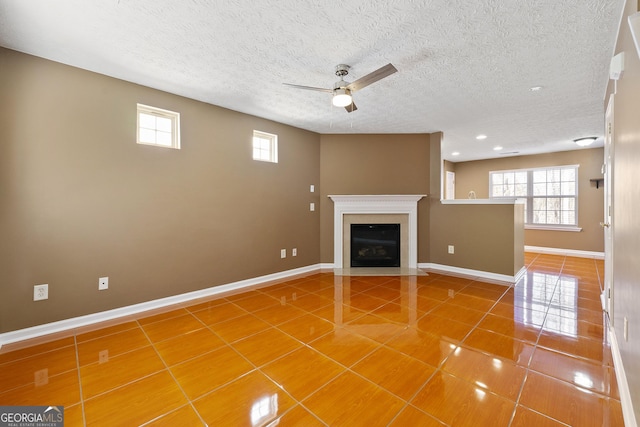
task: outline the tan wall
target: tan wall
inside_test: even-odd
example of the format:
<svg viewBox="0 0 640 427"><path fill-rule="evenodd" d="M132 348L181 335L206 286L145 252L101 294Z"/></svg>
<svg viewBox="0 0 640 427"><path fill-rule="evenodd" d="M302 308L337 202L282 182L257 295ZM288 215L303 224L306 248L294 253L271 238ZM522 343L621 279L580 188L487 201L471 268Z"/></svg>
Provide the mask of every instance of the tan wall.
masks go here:
<svg viewBox="0 0 640 427"><path fill-rule="evenodd" d="M489 171L542 167L579 164L578 205L578 225L583 228L581 232L571 232L532 230L525 230L525 245L534 246L587 251L604 252L603 231L599 223L603 220L603 197L604 191L601 185L598 190L589 180L602 177L601 168L603 161L603 148L596 148L539 155L512 157L479 161L461 162L455 164L456 180L456 198L467 198L469 191L474 190L478 199L489 198Z"/></svg>
<svg viewBox="0 0 640 427"><path fill-rule="evenodd" d="M440 201L431 199L431 210L430 252L432 263L511 276L515 275L524 266L523 229L523 205L442 204ZM448 245L454 245L455 254L448 254Z"/></svg>
<svg viewBox="0 0 640 427"><path fill-rule="evenodd" d="M321 169L320 173L321 191L320 200L321 222L320 227L321 263L333 263L333 226L334 205L327 195L368 194L429 194L430 152L430 134L385 134L383 135L321 135ZM428 249L429 209L428 198L418 201L418 262L428 262Z"/></svg>
<svg viewBox="0 0 640 427"><path fill-rule="evenodd" d="M435 200L442 198L444 193L443 186L443 174L442 146L443 134L440 132L431 134L430 141L430 179L429 194L430 198Z"/></svg>
<svg viewBox="0 0 640 427"><path fill-rule="evenodd" d="M318 196L309 192L309 184L320 185L320 135L0 48L0 293L0 332L8 331L123 306L303 266L319 263L319 212L309 212L309 202L318 200ZM135 144L136 102L181 112L182 150L174 150ZM279 164L252 161L251 137L253 129L279 134ZM32 302L34 284L49 283L49 300ZM110 276L110 290L98 292L97 283L99 276ZM298 257L280 259L280 248L298 248Z"/></svg>
<svg viewBox="0 0 640 427"><path fill-rule="evenodd" d="M617 90L614 101L614 127L613 142L614 146L613 209L612 227L613 235L613 323L634 408L636 420L640 421L640 261L640 222L638 215L640 208L640 61L630 33L627 17L640 9L640 5L633 1L628 1L623 16L619 35L614 54L625 52L625 67L623 76L617 83ZM624 340L623 327L625 317L628 321L628 341ZM612 92L609 90L605 99L605 107Z"/></svg>
<svg viewBox="0 0 640 427"><path fill-rule="evenodd" d="M524 205L515 205L513 212L514 216L513 220L514 234L514 255L513 262L514 274L517 274L525 264L524 256L525 254L525 232L524 209Z"/></svg>
<svg viewBox="0 0 640 427"><path fill-rule="evenodd" d="M446 172L455 172L455 169L456 163L455 163L445 160L444 162L443 160L444 170Z"/></svg>

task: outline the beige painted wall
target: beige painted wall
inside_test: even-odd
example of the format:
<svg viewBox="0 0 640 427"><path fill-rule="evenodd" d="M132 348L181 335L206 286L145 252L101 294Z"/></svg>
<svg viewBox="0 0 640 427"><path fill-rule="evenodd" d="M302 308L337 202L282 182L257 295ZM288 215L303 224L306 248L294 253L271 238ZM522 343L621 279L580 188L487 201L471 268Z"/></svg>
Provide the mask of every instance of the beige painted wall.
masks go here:
<svg viewBox="0 0 640 427"><path fill-rule="evenodd" d="M640 2L628 1L622 19L619 35L614 54L625 52L625 68L623 76L617 83L617 90L614 101L614 125L613 142L614 146L613 209L612 227L613 235L613 323L634 408L636 420L640 422L640 261L640 221L638 217L640 205L640 60L632 39L628 24L627 17L640 9ZM628 321L628 341L624 340L623 327L625 317ZM612 92L611 85L605 100L605 108Z"/></svg>
<svg viewBox="0 0 640 427"><path fill-rule="evenodd" d="M524 266L523 225L523 205L448 204L444 204L436 200L431 200L431 218L430 245L431 263L513 276ZM448 254L448 245L454 245L455 254Z"/></svg>
<svg viewBox="0 0 640 427"><path fill-rule="evenodd" d="M602 177L601 168L603 161L603 148L577 150L541 155L523 156L477 161L455 163L456 183L456 198L467 198L469 191L474 190L478 199L489 198L489 171L580 164L578 173L579 177L578 192L579 197L578 206L579 227L583 227L581 232L570 232L531 230L525 230L525 245L543 247L600 252L604 251L603 230L599 224L603 219L603 197L604 191L601 185L598 190L589 180Z"/></svg>
<svg viewBox="0 0 640 427"><path fill-rule="evenodd" d="M1 270L0 333L124 306L299 267L333 260L333 206L327 194L438 194L440 183L429 178L441 171L439 153L442 134L394 135L320 135L0 48L2 103L0 107L0 192ZM135 106L137 102L181 112L182 150L135 145ZM279 163L274 165L251 160L251 133L253 129L279 134ZM429 200L419 202L418 223L419 233L418 262L430 262ZM32 302L33 284L49 283L49 300ZM298 257L280 259L280 248L298 248ZM98 292L97 278L110 277L110 290ZM309 202L321 208L310 213ZM311 184L316 185L316 193L308 191Z"/></svg>
<svg viewBox="0 0 640 427"><path fill-rule="evenodd" d="M143 302L304 266L333 261L333 205L328 194L430 194L418 204L418 263L433 262L512 275L510 267L477 263L470 252L455 261L439 260L440 242L452 229L458 231L461 218L436 211L437 226L430 228L430 199L439 203L442 134L320 135L4 49L0 49L0 96L0 233L0 333ZM135 145L135 107L138 102L181 112L182 150ZM253 129L279 134L279 164L262 163L251 160L251 133ZM32 302L34 284L48 283L50 296L46 301ZM298 257L280 258L280 248L298 248ZM110 277L110 290L97 291L97 278ZM477 256L486 253L486 239L479 237L485 244L473 248ZM433 261L430 254L431 247L439 247ZM318 208L314 213L309 210L310 201ZM514 257L505 257L513 265Z"/></svg>
<svg viewBox="0 0 640 427"><path fill-rule="evenodd" d="M430 134L403 134L363 135L321 135L320 174L321 189L320 200L321 223L320 227L321 263L333 263L333 225L334 205L327 195L370 194L429 194L430 152ZM428 262L429 203L427 198L423 198L418 204L418 262Z"/></svg>
<svg viewBox="0 0 640 427"><path fill-rule="evenodd" d="M309 202L318 202L318 193L309 193L309 184L320 185L320 135L0 48L0 328L2 332L106 310L317 263L319 259L320 214L309 210ZM181 112L182 150L173 150L135 144L136 106L138 102ZM253 128L279 135L279 164L252 161L251 140ZM49 300L32 302L34 284L49 283ZM98 292L97 283L99 276L110 276L110 290ZM298 248L298 257L280 259L280 248Z"/></svg>
<svg viewBox="0 0 640 427"><path fill-rule="evenodd" d="M422 199L418 204L418 263L434 263L513 276L523 266L522 219L514 219L514 210L522 211L522 206L504 205L478 206L456 206L440 204L440 176L442 169L440 157L441 132L428 135L322 135L321 140L321 263L333 263L333 202L326 196L337 194L430 194L428 198ZM457 245L456 255L452 256L447 254L447 244ZM433 170L439 171L434 177Z"/></svg>

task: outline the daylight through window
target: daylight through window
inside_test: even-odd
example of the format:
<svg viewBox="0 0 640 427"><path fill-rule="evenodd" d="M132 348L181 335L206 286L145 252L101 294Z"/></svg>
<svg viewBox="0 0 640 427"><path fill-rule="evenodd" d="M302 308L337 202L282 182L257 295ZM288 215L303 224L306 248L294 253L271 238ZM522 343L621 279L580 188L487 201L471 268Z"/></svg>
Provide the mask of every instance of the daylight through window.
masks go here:
<svg viewBox="0 0 640 427"><path fill-rule="evenodd" d="M277 149L277 135L276 135L254 130L253 135L253 159L256 160L276 163L278 162Z"/></svg>
<svg viewBox="0 0 640 427"><path fill-rule="evenodd" d="M137 104L137 143L179 149L180 147L179 113L140 104Z"/></svg>
<svg viewBox="0 0 640 427"><path fill-rule="evenodd" d="M525 224L551 226L577 226L577 212L578 188L577 184L578 172L578 165L548 168L528 169L490 172L490 198L521 198L525 200Z"/></svg>

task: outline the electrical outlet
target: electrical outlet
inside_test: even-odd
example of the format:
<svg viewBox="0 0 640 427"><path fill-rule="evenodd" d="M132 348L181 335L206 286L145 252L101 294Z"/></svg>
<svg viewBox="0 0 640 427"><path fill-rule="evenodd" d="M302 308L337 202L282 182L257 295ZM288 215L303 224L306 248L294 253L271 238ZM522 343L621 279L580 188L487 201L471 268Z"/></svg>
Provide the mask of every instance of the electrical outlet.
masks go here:
<svg viewBox="0 0 640 427"><path fill-rule="evenodd" d="M100 277L99 280L99 284L98 289L101 290L107 290L109 286L108 283L108 277Z"/></svg>
<svg viewBox="0 0 640 427"><path fill-rule="evenodd" d="M44 300L48 299L48 284L42 284L40 285L35 285L34 287L34 291L33 300L35 301Z"/></svg>
<svg viewBox="0 0 640 427"><path fill-rule="evenodd" d="M281 249L281 255L280 253L281 258L286 258L286 249Z"/></svg>
<svg viewBox="0 0 640 427"><path fill-rule="evenodd" d="M454 254L454 245L448 245L448 254Z"/></svg>
<svg viewBox="0 0 640 427"><path fill-rule="evenodd" d="M297 248L293 248L291 254L293 257L297 256Z"/></svg>

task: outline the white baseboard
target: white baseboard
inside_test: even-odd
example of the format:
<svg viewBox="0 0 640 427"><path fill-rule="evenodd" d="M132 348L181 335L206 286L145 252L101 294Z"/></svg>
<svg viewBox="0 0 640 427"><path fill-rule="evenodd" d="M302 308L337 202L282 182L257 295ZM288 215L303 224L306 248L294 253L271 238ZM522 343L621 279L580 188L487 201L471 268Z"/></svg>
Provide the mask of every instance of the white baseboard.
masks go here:
<svg viewBox="0 0 640 427"><path fill-rule="evenodd" d="M422 263L417 266L422 269L436 271L473 278L477 278L507 284L511 284L516 282L524 275L526 271L525 267L522 267L518 273L512 276L489 272L445 265L430 263Z"/></svg>
<svg viewBox="0 0 640 427"><path fill-rule="evenodd" d="M5 344L12 343L65 331L136 314L169 306L220 294L252 287L267 282L283 279L320 270L320 264L308 266L285 271L222 285L155 300L82 316L72 318L0 334L0 348Z"/></svg>
<svg viewBox="0 0 640 427"><path fill-rule="evenodd" d="M525 246L525 252L529 252L545 254L578 257L583 258L604 259L604 252L585 251L579 250L567 249L555 248L543 247L529 246Z"/></svg>
<svg viewBox="0 0 640 427"><path fill-rule="evenodd" d="M614 361L614 368L619 391L623 415L624 421L624 425L627 427L638 427L636 420L629 388L617 340L614 329L610 327L607 327L612 354Z"/></svg>

